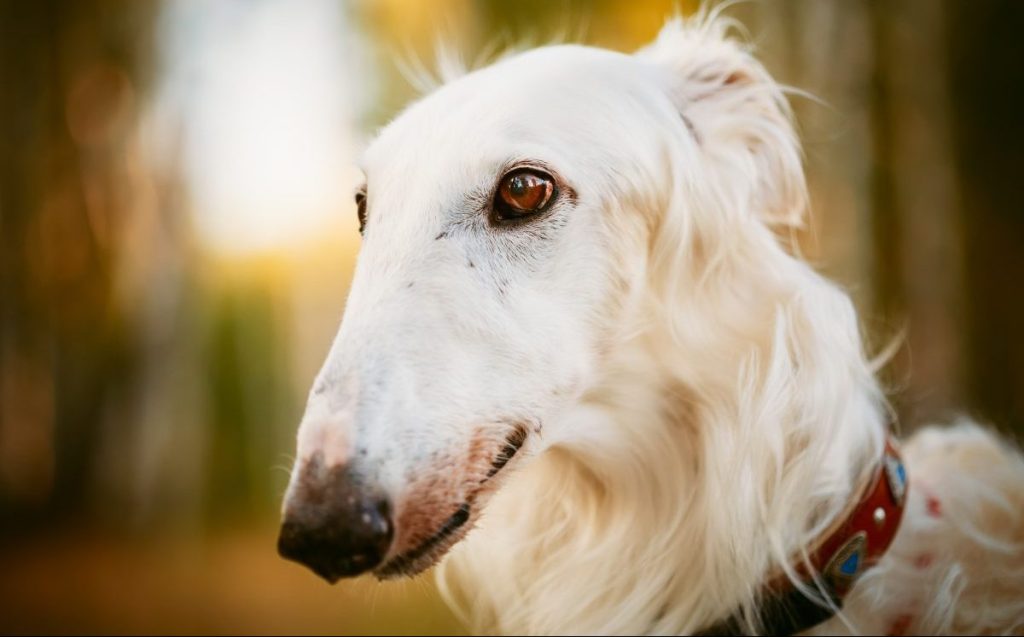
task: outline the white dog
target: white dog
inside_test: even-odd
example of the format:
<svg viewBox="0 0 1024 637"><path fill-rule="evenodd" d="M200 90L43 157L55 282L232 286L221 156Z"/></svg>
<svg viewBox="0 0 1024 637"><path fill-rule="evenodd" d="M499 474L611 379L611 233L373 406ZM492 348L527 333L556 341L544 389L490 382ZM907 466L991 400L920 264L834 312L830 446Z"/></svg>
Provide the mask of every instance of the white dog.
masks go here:
<svg viewBox="0 0 1024 637"><path fill-rule="evenodd" d="M745 48L728 38L725 20L670 21L654 43L633 55L579 46L551 46L512 56L449 82L405 111L377 137L362 161L368 184L356 195L364 241L341 329L311 392L299 432L297 459L285 501L280 550L331 581L369 571L381 578L417 574L450 552L441 572L444 588L472 628L486 632L660 634L737 632L990 633L1024 631L1024 458L1009 446L972 423L918 432L899 453L888 445L889 413L859 336L857 318L848 296L786 250L777 235L801 224L806 198L800 148L782 90Z"/></svg>

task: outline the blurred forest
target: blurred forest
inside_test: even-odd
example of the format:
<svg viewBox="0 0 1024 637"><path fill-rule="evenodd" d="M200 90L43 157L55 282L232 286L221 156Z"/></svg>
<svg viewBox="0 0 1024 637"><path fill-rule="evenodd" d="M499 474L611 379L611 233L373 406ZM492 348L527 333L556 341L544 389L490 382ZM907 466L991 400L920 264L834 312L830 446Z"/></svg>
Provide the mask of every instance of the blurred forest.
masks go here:
<svg viewBox="0 0 1024 637"><path fill-rule="evenodd" d="M490 46L566 38L630 52L650 40L678 2L654 0L453 0L145 2L126 0L0 0L0 565L0 632L446 632L457 628L426 577L403 585L347 584L332 588L275 555L276 518L303 399L338 324L358 243L351 191L357 179L351 162L365 140L415 95L395 60L432 59L435 39L451 40L470 60ZM876 350L905 332L903 347L883 373L903 429L966 411L1017 437L1024 431L1024 3L1011 0L758 0L733 7L775 78L821 98L794 97L811 185L813 222L800 241L809 260L851 290Z"/></svg>

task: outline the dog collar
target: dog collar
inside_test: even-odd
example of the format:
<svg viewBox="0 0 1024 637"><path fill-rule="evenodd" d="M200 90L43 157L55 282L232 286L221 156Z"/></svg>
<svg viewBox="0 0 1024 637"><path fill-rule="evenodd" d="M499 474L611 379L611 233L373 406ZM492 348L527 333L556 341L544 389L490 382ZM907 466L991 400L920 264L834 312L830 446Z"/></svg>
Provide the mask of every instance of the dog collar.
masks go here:
<svg viewBox="0 0 1024 637"><path fill-rule="evenodd" d="M842 606L843 600L860 576L879 561L892 542L902 519L908 484L905 469L895 441L889 435L880 464L854 504L830 529L809 553L807 562L800 560L795 569L802 583L810 590L825 593L830 603L808 597L785 574L774 577L764 586L761 605L755 613L764 635L790 635L804 631L832 617ZM744 623L741 613L737 612L696 635L744 635Z"/></svg>

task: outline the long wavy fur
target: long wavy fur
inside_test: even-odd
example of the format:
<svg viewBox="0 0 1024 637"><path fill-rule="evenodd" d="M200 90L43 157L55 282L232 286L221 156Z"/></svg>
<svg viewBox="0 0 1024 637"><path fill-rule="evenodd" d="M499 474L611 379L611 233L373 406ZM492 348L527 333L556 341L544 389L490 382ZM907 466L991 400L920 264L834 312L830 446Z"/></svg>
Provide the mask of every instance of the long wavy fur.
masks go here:
<svg viewBox="0 0 1024 637"><path fill-rule="evenodd" d="M848 505L853 491L876 466L890 422L886 404L860 337L856 314L847 294L781 247L776 232L801 224L807 200L800 148L784 92L745 46L729 37L730 22L711 11L690 20L674 19L640 56L660 68L685 121L664 161L665 171L638 201L608 201L613 214L641 214L651 237L646 255L648 283L634 299L609 354L603 380L570 416L584 423L515 476L493 499L477 530L455 548L439 573L443 589L474 631L516 634L686 634L742 609L752 631L761 583L774 571L790 573L816 539ZM912 630L1019 629L1024 615L1023 464L1019 456L976 427L965 425L948 433L926 433L960 449L983 448L990 456L988 474L957 482L933 475L918 439L907 448L912 483L909 516L892 555L859 584L845 612L822 630L871 630L873 621L893 621L892 596L914 597ZM947 514L963 509L965 522L946 534L964 549L932 549L941 578L914 566L920 544L939 545L920 485L931 481L954 484L943 492ZM1006 592L973 622L969 611L941 607L958 599L980 602L966 574L979 570L960 559L967 555L999 568L977 576ZM995 516L1005 528L996 533L989 519ZM915 594L897 590L904 580Z"/></svg>

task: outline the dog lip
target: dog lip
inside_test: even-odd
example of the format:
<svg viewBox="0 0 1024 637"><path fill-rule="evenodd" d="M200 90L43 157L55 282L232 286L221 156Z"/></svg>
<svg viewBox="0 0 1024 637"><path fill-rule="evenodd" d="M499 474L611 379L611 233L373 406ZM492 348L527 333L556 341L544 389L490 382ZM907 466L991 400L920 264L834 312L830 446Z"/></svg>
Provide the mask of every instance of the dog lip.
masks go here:
<svg viewBox="0 0 1024 637"><path fill-rule="evenodd" d="M458 542L467 530L466 525L471 519L471 505L478 493L474 492L442 525L439 530L418 545L387 560L372 571L380 580L402 575L414 575L424 570L443 555L453 545ZM481 487L503 469L513 458L524 445L528 436L528 430L522 425L518 425L505 437L505 445L492 463L488 473L479 483Z"/></svg>
<svg viewBox="0 0 1024 637"><path fill-rule="evenodd" d="M454 514L450 516L438 531L417 546L390 559L373 571L377 576L383 578L401 574L413 574L421 569L416 567L416 563L429 556L435 549L453 536L469 521L471 511L469 503L463 503Z"/></svg>
<svg viewBox="0 0 1024 637"><path fill-rule="evenodd" d="M506 443L502 450L492 464L491 468L483 481L491 478L499 472L516 454L522 447L526 440L527 432L525 428L521 427L517 427L514 431L507 435L505 441Z"/></svg>

